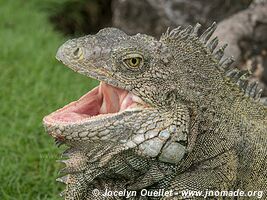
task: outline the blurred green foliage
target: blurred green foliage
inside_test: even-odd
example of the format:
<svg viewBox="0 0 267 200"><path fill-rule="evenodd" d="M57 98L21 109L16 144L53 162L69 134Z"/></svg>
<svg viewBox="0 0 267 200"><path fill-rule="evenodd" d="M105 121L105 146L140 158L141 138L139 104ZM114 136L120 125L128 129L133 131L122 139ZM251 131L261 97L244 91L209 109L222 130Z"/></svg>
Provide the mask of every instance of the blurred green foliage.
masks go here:
<svg viewBox="0 0 267 200"><path fill-rule="evenodd" d="M57 194L65 187L54 181L58 176L57 172L62 166L54 161L60 158L60 154L61 150L56 147L52 138L45 133L42 124L42 118L46 115L58 108L79 97L98 83L73 72L58 62L54 57L57 49L67 38L54 30L48 19L48 13L42 6L56 0L46 0L42 1L34 0L0 0L0 81L0 101L1 105L0 112L0 200L15 200L60 199Z"/></svg>

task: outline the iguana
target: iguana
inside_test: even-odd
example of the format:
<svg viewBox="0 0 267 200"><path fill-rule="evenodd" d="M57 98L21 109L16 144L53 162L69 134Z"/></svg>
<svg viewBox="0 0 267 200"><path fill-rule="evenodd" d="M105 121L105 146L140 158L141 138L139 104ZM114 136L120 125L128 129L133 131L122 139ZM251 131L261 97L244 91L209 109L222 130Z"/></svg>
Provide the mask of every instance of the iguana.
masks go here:
<svg viewBox="0 0 267 200"><path fill-rule="evenodd" d="M45 117L43 121L46 130L59 144L63 143L70 147L62 154L70 159L61 161L67 166L60 172L67 175L58 179L68 185L62 195L67 199L123 199L127 197L108 197L92 195L96 187L102 193L107 187L111 190L132 190L139 191L144 188L151 192L160 189L177 191L175 196L142 197L139 193L129 199L183 199L182 190L231 190L240 189L244 191L259 190L267 192L267 108L259 102L261 90L257 89L257 84L248 82L249 71L240 71L231 66L233 58L222 58L226 45L219 48L217 37L210 38L216 27L215 23L199 35L200 24L183 29L179 27L164 33L159 40L144 34L138 34L131 36L116 28L104 28L96 34L69 40L58 49L56 58L75 71L100 81L100 85L75 101ZM217 199L230 199L235 197L217 197ZM192 195L191 199L203 199ZM249 197L237 197L241 199Z"/></svg>

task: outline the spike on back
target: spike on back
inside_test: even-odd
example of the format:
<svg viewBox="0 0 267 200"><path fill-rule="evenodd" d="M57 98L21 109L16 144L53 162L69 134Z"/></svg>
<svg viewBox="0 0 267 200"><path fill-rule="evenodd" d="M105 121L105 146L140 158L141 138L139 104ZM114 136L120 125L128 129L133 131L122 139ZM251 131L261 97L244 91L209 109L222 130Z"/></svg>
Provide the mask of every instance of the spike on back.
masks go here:
<svg viewBox="0 0 267 200"><path fill-rule="evenodd" d="M198 36L199 29L201 28L201 24L197 23L193 28L193 30L192 35L197 36Z"/></svg>
<svg viewBox="0 0 267 200"><path fill-rule="evenodd" d="M215 37L207 44L207 46L211 53L213 53L216 48L218 44L218 39L219 38Z"/></svg>
<svg viewBox="0 0 267 200"><path fill-rule="evenodd" d="M206 44L208 40L209 40L211 36L214 32L215 31L217 26L215 22L213 22L213 24L205 31L204 32L199 38L200 41L204 44Z"/></svg>
<svg viewBox="0 0 267 200"><path fill-rule="evenodd" d="M227 46L227 44L225 44L221 47L220 47L218 51L217 51L213 54L216 59L220 62L220 61L224 55L224 51Z"/></svg>
<svg viewBox="0 0 267 200"><path fill-rule="evenodd" d="M229 57L227 58L226 58L220 61L219 63L220 67L221 67L226 71L230 69L232 64L234 61L233 57Z"/></svg>
<svg viewBox="0 0 267 200"><path fill-rule="evenodd" d="M247 79L252 74L248 70L242 71L232 66L234 61L233 57L228 57L224 58L224 51L227 46L227 44L222 45L218 50L216 50L219 42L218 38L216 37L211 38L211 37L216 29L216 23L214 22L211 26L204 31L200 36L198 32L201 26L198 22L194 27L190 26L186 27L186 28L182 30L180 26L170 31L169 27L166 32L162 35L160 40L167 40L171 41L180 40L186 40L190 39L190 41L197 40L203 44L203 47L207 49L212 55L214 59L218 64L218 69L223 72L224 72L225 76L229 78L241 88L246 96L249 96L258 101L260 98L262 91L261 89L258 89L258 83L249 83Z"/></svg>

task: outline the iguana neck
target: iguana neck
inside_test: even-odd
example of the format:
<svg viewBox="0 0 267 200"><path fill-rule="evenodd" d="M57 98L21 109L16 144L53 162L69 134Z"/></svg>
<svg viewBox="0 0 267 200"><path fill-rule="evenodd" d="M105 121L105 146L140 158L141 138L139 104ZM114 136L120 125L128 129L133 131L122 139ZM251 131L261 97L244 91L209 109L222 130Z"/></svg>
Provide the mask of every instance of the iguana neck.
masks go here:
<svg viewBox="0 0 267 200"><path fill-rule="evenodd" d="M261 104L250 97L246 96L240 88L232 82L226 79L222 83L220 89L216 91L217 90L210 91L206 93L206 97L201 101L201 105L206 107L208 111L213 112L217 112L225 115L226 116L236 116L234 121L238 122L238 118L246 121L261 120L266 120L266 108Z"/></svg>

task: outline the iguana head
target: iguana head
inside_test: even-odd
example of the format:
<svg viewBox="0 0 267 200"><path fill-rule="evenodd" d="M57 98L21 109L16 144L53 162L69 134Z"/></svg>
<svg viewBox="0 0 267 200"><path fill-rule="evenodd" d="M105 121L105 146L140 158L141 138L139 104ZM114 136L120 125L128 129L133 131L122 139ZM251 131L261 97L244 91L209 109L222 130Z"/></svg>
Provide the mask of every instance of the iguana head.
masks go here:
<svg viewBox="0 0 267 200"><path fill-rule="evenodd" d="M95 35L91 35L68 41L60 47L57 53L57 59L61 61L70 68L80 73L99 80L101 83L99 88L104 90L99 92L106 98L105 91L115 92L121 101L120 103L114 99L110 102L105 101L103 102L109 109L111 107L117 111L124 109L125 99L124 97L131 97L134 103L150 105L156 107L158 102L165 104L162 101L162 96L158 94L159 92L163 94L161 86L164 85L166 93L166 86L170 79L171 73L170 67L166 67L164 62L167 62L167 52L165 52L161 42L150 36L139 34L133 36L129 36L119 29L113 28L105 28ZM115 97L111 95L106 94L110 97ZM111 110L107 112L115 112Z"/></svg>
<svg viewBox="0 0 267 200"><path fill-rule="evenodd" d="M86 140L94 142L112 143L122 145L126 148L132 148L139 146L139 150L144 154L150 156L155 157L162 153L162 160L173 162L180 160L184 153L187 141L188 123L189 118L188 111L178 105L173 106L171 101L172 95L170 92L174 87L173 80L174 78L173 69L169 63L173 61L168 49L164 43L150 36L139 34L133 36L129 36L120 30L113 28L106 28L94 35L90 35L68 41L60 47L57 53L56 58L72 69L77 72L101 81L99 86L90 91L78 100L67 105L44 118L44 124L48 132L54 137L68 143L79 140ZM181 150L181 154L176 154L174 158L169 148ZM174 140L177 144L171 145ZM172 141L168 140L173 137ZM177 143L181 140L181 144Z"/></svg>

